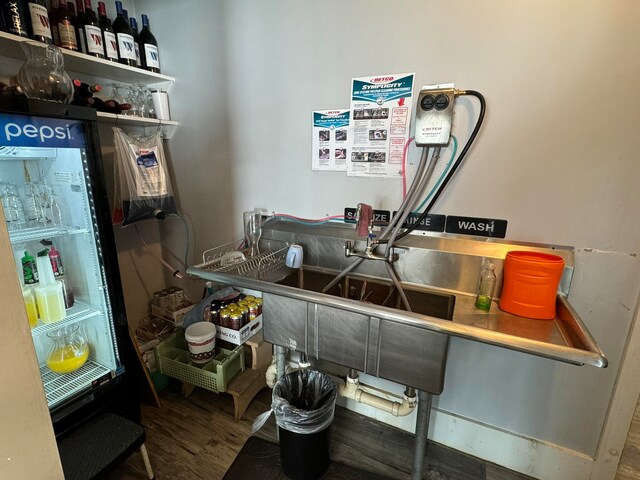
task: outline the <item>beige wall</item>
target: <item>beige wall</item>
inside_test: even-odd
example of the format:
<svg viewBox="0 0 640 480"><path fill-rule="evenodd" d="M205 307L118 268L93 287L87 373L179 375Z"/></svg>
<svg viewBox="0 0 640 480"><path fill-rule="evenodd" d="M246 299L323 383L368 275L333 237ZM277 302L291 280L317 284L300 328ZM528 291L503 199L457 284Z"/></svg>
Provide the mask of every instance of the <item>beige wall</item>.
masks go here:
<svg viewBox="0 0 640 480"><path fill-rule="evenodd" d="M2 346L0 350L0 423L1 427L0 442L0 477L10 479L62 479L63 475L50 416L43 390L35 352L17 275L13 255L0 255L0 290L3 294L2 310L0 312L0 327L2 331ZM0 207L0 252L12 252L5 224L4 215Z"/></svg>

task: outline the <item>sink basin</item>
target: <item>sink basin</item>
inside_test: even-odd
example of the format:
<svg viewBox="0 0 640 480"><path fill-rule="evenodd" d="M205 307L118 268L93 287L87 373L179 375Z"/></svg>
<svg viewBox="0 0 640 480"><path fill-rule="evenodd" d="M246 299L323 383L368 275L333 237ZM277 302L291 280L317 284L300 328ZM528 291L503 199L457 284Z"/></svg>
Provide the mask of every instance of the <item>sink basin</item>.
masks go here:
<svg viewBox="0 0 640 480"><path fill-rule="evenodd" d="M349 274L325 293L331 295L376 305L405 310L398 291L390 280L369 277L364 275ZM413 312L447 320L452 320L455 303L455 296L417 286L403 286L406 295ZM277 283L315 292L321 292L336 276L339 272L309 267L304 267L293 272Z"/></svg>
<svg viewBox="0 0 640 480"><path fill-rule="evenodd" d="M263 292L264 337L267 341L309 354L310 356L390 380L434 394L442 393L449 339L448 335L431 331L392 317L395 311L404 310L399 294L390 280L362 275L347 275L325 293L320 293L336 276L339 272L320 268L304 267L280 279L277 284L304 291L297 298ZM453 317L455 296L433 291L419 286L409 286L404 289L414 313L449 320ZM356 311L358 306L366 306L367 311L360 313Z"/></svg>

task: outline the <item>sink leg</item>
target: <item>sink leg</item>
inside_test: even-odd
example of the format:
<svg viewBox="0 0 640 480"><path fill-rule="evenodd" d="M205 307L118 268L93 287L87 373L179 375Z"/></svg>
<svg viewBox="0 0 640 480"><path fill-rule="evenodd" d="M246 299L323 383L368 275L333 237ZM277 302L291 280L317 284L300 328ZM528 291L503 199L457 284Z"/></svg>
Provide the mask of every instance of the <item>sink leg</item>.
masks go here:
<svg viewBox="0 0 640 480"><path fill-rule="evenodd" d="M286 357L286 353L287 349L282 346L276 346L276 376L279 380L285 373Z"/></svg>
<svg viewBox="0 0 640 480"><path fill-rule="evenodd" d="M417 415L414 445L414 459L411 480L422 480L422 472L426 446L431 408L432 398L432 394L418 390L418 400Z"/></svg>

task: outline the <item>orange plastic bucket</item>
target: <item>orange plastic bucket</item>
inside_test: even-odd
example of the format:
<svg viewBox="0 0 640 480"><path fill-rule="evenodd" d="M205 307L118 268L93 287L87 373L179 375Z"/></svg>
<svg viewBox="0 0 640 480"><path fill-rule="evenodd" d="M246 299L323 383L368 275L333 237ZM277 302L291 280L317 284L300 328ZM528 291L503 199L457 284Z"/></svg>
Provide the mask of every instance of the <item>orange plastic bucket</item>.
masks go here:
<svg viewBox="0 0 640 480"><path fill-rule="evenodd" d="M549 254L525 251L509 251L506 256L504 266L504 279L502 292L498 307L503 311L524 317L536 319L554 319L556 314L556 294L558 285L563 273L564 261L561 257Z"/></svg>

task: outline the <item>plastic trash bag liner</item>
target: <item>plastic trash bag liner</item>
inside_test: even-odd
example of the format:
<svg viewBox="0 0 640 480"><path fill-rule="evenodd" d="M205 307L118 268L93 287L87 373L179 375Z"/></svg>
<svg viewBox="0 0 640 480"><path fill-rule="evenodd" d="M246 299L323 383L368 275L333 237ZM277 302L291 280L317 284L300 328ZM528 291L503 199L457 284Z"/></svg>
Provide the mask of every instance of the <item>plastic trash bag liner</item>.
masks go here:
<svg viewBox="0 0 640 480"><path fill-rule="evenodd" d="M299 370L287 374L279 379L273 389L271 410L258 416L254 422L252 429L253 434L264 425L272 412L275 414L276 424L281 428L294 433L303 434L311 434L319 432L328 427L333 422L337 390L336 385L330 376L314 370Z"/></svg>
<svg viewBox="0 0 640 480"><path fill-rule="evenodd" d="M156 132L149 137L128 135L117 127L113 127L115 151L114 168L115 202L113 218L113 223L120 223L124 226L143 220L156 218L161 219L171 215L179 215L172 190L165 158L161 134Z"/></svg>

